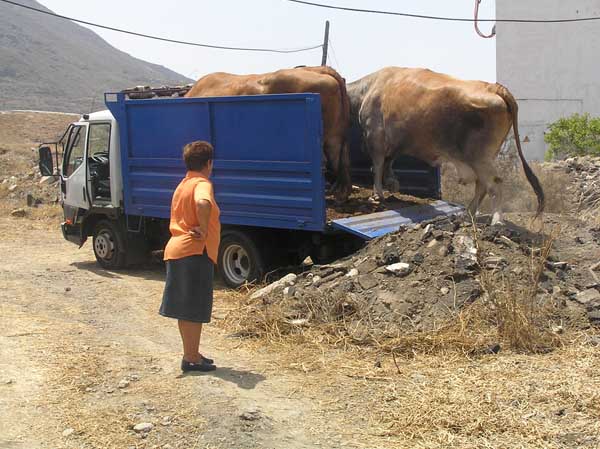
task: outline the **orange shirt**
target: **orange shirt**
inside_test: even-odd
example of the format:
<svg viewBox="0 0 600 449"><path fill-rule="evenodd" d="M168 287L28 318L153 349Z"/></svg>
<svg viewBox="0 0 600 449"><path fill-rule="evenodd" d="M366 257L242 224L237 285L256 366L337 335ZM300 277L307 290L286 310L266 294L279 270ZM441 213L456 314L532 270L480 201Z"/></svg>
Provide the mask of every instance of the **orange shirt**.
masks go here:
<svg viewBox="0 0 600 449"><path fill-rule="evenodd" d="M171 237L166 246L164 253L164 260L177 259L193 255L203 255L205 247L208 256L216 265L220 238L220 224L219 220L220 210L215 200L212 183L201 173L193 171L188 171L185 178L181 182L176 189L173 196L171 208L170 229ZM198 226L197 208L196 203L201 200L207 200L212 204L208 225L207 239L201 240L192 237L189 232L193 227Z"/></svg>

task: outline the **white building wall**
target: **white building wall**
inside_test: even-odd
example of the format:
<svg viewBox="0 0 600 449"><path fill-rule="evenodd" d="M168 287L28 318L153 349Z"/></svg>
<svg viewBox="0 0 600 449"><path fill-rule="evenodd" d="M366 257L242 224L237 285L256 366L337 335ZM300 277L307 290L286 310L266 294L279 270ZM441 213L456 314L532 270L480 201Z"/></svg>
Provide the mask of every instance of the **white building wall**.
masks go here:
<svg viewBox="0 0 600 449"><path fill-rule="evenodd" d="M576 112L600 116L600 21L562 24L547 24L497 23L497 81L509 88L518 101L520 106L519 125L524 151L528 159L543 159L546 149L544 133L549 123ZM496 0L496 19L556 19L565 18L600 17L600 0Z"/></svg>

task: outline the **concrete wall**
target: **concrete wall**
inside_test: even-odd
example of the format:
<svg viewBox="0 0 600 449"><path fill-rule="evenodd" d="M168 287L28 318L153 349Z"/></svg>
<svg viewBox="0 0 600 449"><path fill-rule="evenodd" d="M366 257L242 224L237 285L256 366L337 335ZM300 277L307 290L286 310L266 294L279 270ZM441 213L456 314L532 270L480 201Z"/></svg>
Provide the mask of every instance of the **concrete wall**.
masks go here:
<svg viewBox="0 0 600 449"><path fill-rule="evenodd" d="M523 148L528 159L543 159L546 148L543 138L547 125L557 119L571 114L587 112L600 117L600 21L563 24L539 24L497 23L497 81L509 88L519 102L520 108L519 124ZM600 16L600 0L496 0L496 19L552 19Z"/></svg>

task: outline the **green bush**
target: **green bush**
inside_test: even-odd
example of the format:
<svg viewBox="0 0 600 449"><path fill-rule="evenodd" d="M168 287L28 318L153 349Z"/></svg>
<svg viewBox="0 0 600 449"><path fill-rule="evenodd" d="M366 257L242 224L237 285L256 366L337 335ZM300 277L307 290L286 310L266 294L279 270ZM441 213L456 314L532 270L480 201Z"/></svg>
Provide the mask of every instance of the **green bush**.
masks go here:
<svg viewBox="0 0 600 449"><path fill-rule="evenodd" d="M590 117L587 113L582 115L578 114L573 114L572 116L560 119L550 125L544 137L546 143L550 145L546 155L546 160L571 156L593 155L600 156L600 117Z"/></svg>

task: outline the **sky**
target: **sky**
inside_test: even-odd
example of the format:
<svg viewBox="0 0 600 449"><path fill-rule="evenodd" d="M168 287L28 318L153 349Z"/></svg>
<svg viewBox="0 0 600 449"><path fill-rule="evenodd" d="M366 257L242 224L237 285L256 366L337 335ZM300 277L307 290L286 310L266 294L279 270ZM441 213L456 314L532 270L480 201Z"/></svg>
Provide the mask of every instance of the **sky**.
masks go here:
<svg viewBox="0 0 600 449"><path fill-rule="evenodd" d="M325 21L330 20L330 49L328 63L342 74L349 82L387 66L424 67L466 79L479 79L493 82L496 78L496 61L495 39L483 39L476 34L472 23L445 22L337 11L301 5L282 0L107 0L39 0L47 7L57 13L128 30L182 40L229 46L280 48L298 48L322 43ZM291 54L256 53L207 49L160 42L91 27L94 31L115 47L136 57L165 66L193 79L218 71L237 73L260 73L298 65L321 65L321 49ZM324 0L320 2L335 5L454 17L473 17L474 0ZM481 0L480 18L495 18L495 0ZM480 26L487 33L493 24L485 23Z"/></svg>

